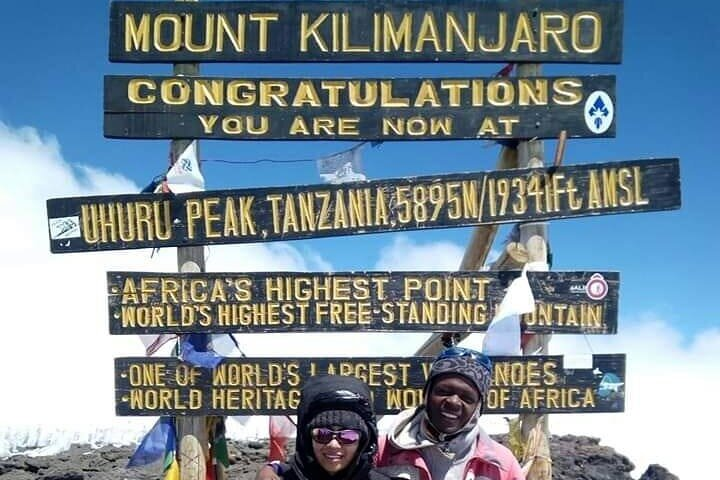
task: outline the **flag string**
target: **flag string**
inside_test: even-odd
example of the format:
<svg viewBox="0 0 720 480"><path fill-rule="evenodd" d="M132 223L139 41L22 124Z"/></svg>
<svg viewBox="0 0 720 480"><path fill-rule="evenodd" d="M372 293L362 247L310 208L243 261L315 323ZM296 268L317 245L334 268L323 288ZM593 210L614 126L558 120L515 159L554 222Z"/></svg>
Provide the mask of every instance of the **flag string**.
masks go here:
<svg viewBox="0 0 720 480"><path fill-rule="evenodd" d="M218 163L236 165L256 165L265 163L280 164L305 163L315 162L319 159L317 158L278 159L267 158L263 158L251 160L231 160L211 158L200 159L200 163ZM369 143L373 148L382 144L382 141L363 141L351 147L320 157L319 158L324 158L338 156L357 149ZM495 74L495 77L507 77L514 71L515 63L508 63ZM488 147L497 144L506 145L508 142L507 140L501 140L497 141L492 141L488 142ZM510 140L509 142L517 142L514 140Z"/></svg>
<svg viewBox="0 0 720 480"><path fill-rule="evenodd" d="M264 158L252 160L234 160L214 159L202 159L201 162L210 162L243 165L253 165L263 163L301 163L316 162L318 158L310 158L288 159L284 160L278 159ZM330 154L319 157L322 158L336 156L358 149L368 143L372 143L373 148L383 142L373 142L363 141L349 148Z"/></svg>

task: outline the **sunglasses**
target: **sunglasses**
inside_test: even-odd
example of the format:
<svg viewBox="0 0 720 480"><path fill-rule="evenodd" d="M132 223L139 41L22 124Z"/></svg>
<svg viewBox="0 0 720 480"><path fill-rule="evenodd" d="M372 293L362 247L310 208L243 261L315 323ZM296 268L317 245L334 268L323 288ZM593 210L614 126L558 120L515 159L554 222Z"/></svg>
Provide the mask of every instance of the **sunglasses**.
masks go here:
<svg viewBox="0 0 720 480"><path fill-rule="evenodd" d="M449 347L444 350L438 355L437 360L454 357L469 357L488 370L492 372L492 363L489 357L482 353L472 349L454 346L453 347Z"/></svg>
<svg viewBox="0 0 720 480"><path fill-rule="evenodd" d="M337 439L338 442L343 445L348 445L356 443L360 440L361 434L359 431L351 429L345 429L337 431L326 428L316 428L311 431L311 436L314 441L320 444L329 444L333 439Z"/></svg>

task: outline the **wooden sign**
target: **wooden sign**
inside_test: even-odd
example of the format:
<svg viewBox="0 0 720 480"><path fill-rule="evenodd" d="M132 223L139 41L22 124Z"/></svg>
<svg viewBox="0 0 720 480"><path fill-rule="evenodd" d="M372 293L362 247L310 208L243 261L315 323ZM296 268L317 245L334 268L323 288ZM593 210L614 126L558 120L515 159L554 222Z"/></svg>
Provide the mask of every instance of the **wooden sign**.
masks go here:
<svg viewBox="0 0 720 480"><path fill-rule="evenodd" d="M239 358L225 359L213 370L193 366L173 358L115 358L116 413L120 416L197 415L257 415L294 414L299 401L301 385L308 376L325 373L354 376L366 382L372 390L375 413L391 414L422 403L422 390L433 359L429 357L338 358ZM588 368L565 368L563 356L494 357L493 386L487 400L485 413L580 413L623 412L625 400L625 355L594 355Z"/></svg>
<svg viewBox="0 0 720 480"><path fill-rule="evenodd" d="M179 333L202 332L209 333L235 332L250 333L336 331L422 331L435 330L469 332L485 331L493 317L510 282L519 275L518 271L502 272L354 272L318 273L281 272L259 273L181 273L107 272L110 334ZM524 330L532 333L616 334L619 279L618 272L528 272L528 279L536 301L535 312L522 316Z"/></svg>
<svg viewBox="0 0 720 480"><path fill-rule="evenodd" d="M216 244L246 243L475 225L677 209L680 205L679 163L677 159L655 159L532 169L522 169L380 180L354 183L212 191L181 194L138 194L51 199L47 201L51 251L55 253Z"/></svg>
<svg viewBox="0 0 720 480"><path fill-rule="evenodd" d="M570 137L615 137L615 76L574 77L408 78L369 79L233 78L129 76L106 76L105 81L104 133L106 137L158 139L177 138L200 138L234 140L428 140L526 138L555 138L564 129Z"/></svg>
<svg viewBox="0 0 720 480"><path fill-rule="evenodd" d="M509 2L500 0L420 1L385 0L328 2L312 1L184 2L111 2L109 57L114 62L459 62L620 63L623 29L623 2L615 0L516 0Z"/></svg>

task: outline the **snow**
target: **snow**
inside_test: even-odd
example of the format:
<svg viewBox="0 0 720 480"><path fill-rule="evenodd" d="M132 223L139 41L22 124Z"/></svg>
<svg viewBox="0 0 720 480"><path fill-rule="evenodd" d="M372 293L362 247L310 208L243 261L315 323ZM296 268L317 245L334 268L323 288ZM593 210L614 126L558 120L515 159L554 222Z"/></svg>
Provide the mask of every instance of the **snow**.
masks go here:
<svg viewBox="0 0 720 480"><path fill-rule="evenodd" d="M24 425L0 426L0 458L6 458L15 455L21 454L32 457L55 455L67 450L74 444L86 444L93 448L100 448L107 445L122 446L137 444L150 429L156 419L152 418L142 422L129 422L119 421L115 424L101 427L91 427L83 429L70 429L56 426ZM267 438L268 428L268 417L260 416L253 417L230 417L226 424L227 436L232 439L239 440L254 440Z"/></svg>
<svg viewBox="0 0 720 480"><path fill-rule="evenodd" d="M31 426L13 426L11 427L0 427L0 458L5 458L17 454L21 454L34 457L39 456L55 455L69 449L72 444L88 444L94 448L98 448L107 445L129 445L138 442L145 433L138 428L128 428L108 427L82 431L69 431L55 427Z"/></svg>

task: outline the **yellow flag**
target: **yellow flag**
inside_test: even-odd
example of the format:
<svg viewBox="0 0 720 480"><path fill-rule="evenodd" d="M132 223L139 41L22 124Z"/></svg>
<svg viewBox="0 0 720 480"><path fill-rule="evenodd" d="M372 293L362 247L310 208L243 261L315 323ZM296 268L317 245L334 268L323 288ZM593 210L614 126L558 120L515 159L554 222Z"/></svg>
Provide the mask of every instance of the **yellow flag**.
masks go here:
<svg viewBox="0 0 720 480"><path fill-rule="evenodd" d="M508 437L510 449L518 461L522 461L525 454L525 446L522 439L522 434L520 418L516 417L512 419L505 417L509 425L509 433Z"/></svg>
<svg viewBox="0 0 720 480"><path fill-rule="evenodd" d="M179 466L177 460L173 459L171 464L165 473L164 480L179 480L180 476Z"/></svg>

